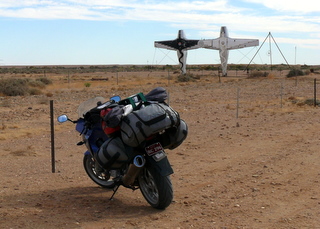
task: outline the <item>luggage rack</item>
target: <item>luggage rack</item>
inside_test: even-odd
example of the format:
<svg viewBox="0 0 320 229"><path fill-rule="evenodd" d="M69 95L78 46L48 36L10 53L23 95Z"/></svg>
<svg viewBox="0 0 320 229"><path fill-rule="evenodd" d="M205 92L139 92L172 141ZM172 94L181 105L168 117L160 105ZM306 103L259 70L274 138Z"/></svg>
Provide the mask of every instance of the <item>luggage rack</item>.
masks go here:
<svg viewBox="0 0 320 229"><path fill-rule="evenodd" d="M139 103L140 102L142 101L145 102L147 101L143 93L141 92L136 94L135 94L125 99L120 101L119 104L122 105L126 105L130 104L134 107L132 108L135 109Z"/></svg>

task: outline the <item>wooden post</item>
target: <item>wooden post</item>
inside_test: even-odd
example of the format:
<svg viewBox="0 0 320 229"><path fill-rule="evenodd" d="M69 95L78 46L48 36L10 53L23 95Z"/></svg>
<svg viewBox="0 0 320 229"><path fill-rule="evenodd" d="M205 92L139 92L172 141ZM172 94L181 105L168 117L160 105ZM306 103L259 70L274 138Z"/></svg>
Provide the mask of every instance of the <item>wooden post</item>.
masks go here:
<svg viewBox="0 0 320 229"><path fill-rule="evenodd" d="M55 153L54 136L54 119L53 104L53 100L50 100L50 116L51 132L51 159L52 169L52 173L55 173Z"/></svg>
<svg viewBox="0 0 320 229"><path fill-rule="evenodd" d="M170 77L169 68L168 70L168 89L169 89L170 83ZM169 90L167 92L168 96L167 101L168 105L170 105L170 97Z"/></svg>
<svg viewBox="0 0 320 229"><path fill-rule="evenodd" d="M314 80L314 104L315 108L317 105L316 98L317 100L316 91L316 77Z"/></svg>
<svg viewBox="0 0 320 229"><path fill-rule="evenodd" d="M118 75L118 70L116 73L117 82L117 86L119 82Z"/></svg>

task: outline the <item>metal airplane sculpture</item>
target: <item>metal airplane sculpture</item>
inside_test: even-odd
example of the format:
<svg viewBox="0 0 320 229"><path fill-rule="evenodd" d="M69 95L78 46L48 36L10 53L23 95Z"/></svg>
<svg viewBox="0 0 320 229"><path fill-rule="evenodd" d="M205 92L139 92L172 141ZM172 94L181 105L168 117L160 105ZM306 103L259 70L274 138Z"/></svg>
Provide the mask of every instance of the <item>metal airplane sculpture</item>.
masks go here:
<svg viewBox="0 0 320 229"><path fill-rule="evenodd" d="M219 50L221 64L222 74L224 76L228 75L227 74L227 64L229 52L229 50L255 46L259 46L259 40L257 39L247 39L229 38L227 28L224 26L222 26L220 32L220 37L216 39L205 39L200 41L199 44L202 47L208 49L212 49Z"/></svg>
<svg viewBox="0 0 320 229"><path fill-rule="evenodd" d="M187 50L195 49L200 48L199 44L199 40L190 40L186 39L185 35L183 30L179 30L177 39L173 40L161 41L156 41L154 42L154 46L158 48L163 48L171 50L176 50L177 52L180 68L182 74L186 74L186 68Z"/></svg>

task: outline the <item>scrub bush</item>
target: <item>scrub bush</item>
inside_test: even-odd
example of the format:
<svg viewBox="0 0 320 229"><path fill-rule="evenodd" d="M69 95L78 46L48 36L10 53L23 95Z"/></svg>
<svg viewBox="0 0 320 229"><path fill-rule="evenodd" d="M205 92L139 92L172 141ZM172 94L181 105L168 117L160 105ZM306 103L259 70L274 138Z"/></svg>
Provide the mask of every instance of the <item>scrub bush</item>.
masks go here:
<svg viewBox="0 0 320 229"><path fill-rule="evenodd" d="M42 93L40 89L41 89L45 88L46 84L41 80L33 80L18 78L10 78L8 79L0 79L0 95L9 96L17 96L34 95L38 95Z"/></svg>
<svg viewBox="0 0 320 229"><path fill-rule="evenodd" d="M49 79L45 77L40 78L36 79L36 81L39 81L46 85L52 84L52 80Z"/></svg>
<svg viewBox="0 0 320 229"><path fill-rule="evenodd" d="M298 69L291 69L287 75L288 78L298 76L303 76L304 74L304 72L302 70Z"/></svg>
<svg viewBox="0 0 320 229"><path fill-rule="evenodd" d="M28 80L26 79L3 79L1 80L0 81L0 94L2 94L6 96L22 96L28 94L29 89L28 86Z"/></svg>

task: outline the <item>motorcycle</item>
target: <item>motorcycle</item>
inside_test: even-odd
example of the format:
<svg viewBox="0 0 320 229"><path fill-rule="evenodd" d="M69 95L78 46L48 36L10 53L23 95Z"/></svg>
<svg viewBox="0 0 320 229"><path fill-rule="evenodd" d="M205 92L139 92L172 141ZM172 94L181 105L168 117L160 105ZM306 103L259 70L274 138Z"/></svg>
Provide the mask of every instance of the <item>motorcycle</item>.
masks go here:
<svg viewBox="0 0 320 229"><path fill-rule="evenodd" d="M179 124L181 130L178 134L178 127L173 127L162 130L149 136L136 146L132 147L124 144L120 135L121 131L116 127L116 136L107 134L103 128L101 113L106 110L111 110L116 107L131 108L129 109L123 109L122 119L134 110L137 110L136 105L140 102L139 97L141 93L122 100L119 96L113 96L106 103L104 97L96 97L84 102L79 105L78 110L79 119L73 121L65 114L58 117L58 122L62 123L68 121L76 124L75 130L80 133L82 140L76 145L85 145L87 149L84 154L83 163L84 168L88 176L97 184L104 188L113 189L113 193L110 199L111 201L119 188L121 186L134 190L139 189L146 200L151 206L157 209L164 209L170 205L173 199L173 188L170 177L173 171L164 148L173 149L180 145L187 135L187 125L182 120ZM168 139L172 139L172 135L180 139L174 144L168 143ZM105 156L105 151L114 151L115 153L110 156ZM104 159L108 163L102 163Z"/></svg>

